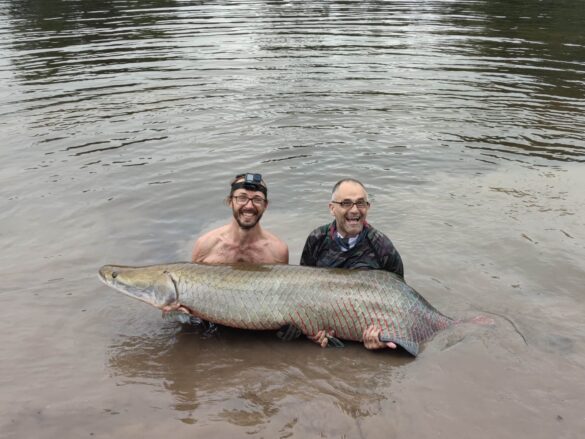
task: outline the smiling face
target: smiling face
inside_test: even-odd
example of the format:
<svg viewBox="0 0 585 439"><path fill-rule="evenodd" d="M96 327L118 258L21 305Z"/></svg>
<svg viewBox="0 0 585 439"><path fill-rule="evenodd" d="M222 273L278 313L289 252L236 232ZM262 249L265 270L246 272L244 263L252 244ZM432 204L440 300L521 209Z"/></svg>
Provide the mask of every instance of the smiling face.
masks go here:
<svg viewBox="0 0 585 439"><path fill-rule="evenodd" d="M267 201L263 193L259 191L254 191L243 189L238 189L231 195L230 205L232 209L233 217L241 228L246 230L251 229L259 222L267 206ZM243 197L248 197L242 203Z"/></svg>
<svg viewBox="0 0 585 439"><path fill-rule="evenodd" d="M337 226L337 230L344 238L357 236L363 229L368 210L368 205L361 209L354 204L349 208L344 208L338 204L330 202L329 207L331 213L335 218ZM345 181L339 185L337 189L333 194L332 201L340 202L344 200L350 200L355 203L360 200L368 202L368 196L366 191L363 186L352 181Z"/></svg>

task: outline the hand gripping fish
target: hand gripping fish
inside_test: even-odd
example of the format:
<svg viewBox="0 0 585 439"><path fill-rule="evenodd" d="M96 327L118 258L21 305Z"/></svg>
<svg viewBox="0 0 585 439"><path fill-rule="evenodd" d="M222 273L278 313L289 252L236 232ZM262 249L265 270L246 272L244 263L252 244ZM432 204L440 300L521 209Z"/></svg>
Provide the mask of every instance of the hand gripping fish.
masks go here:
<svg viewBox="0 0 585 439"><path fill-rule="evenodd" d="M415 356L419 353L420 345L431 338L435 333L452 325L455 321L439 312L425 299L395 274L380 270L358 270L323 268L288 265L208 265L189 263L173 263L140 267L105 265L99 271L99 277L107 285L125 294L161 309L169 306L180 307L196 317L230 327L254 330L276 330L287 325L294 325L306 335L313 336L320 330L334 330L336 338L361 342L364 330L373 324L381 329L380 341L393 342Z"/></svg>

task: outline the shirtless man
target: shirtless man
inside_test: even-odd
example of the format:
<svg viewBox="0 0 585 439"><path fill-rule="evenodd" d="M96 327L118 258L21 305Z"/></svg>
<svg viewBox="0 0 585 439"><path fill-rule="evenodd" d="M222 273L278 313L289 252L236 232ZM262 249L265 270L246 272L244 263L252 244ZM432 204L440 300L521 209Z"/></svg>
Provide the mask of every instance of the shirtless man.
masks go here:
<svg viewBox="0 0 585 439"><path fill-rule="evenodd" d="M196 240L192 253L192 262L208 264L230 264L241 263L264 264L288 264L289 258L289 252L286 243L271 233L263 229L259 222L268 205L267 192L267 187L260 174L247 173L238 175L232 180L230 192L225 201L227 205L231 207L233 216L229 223L206 233ZM205 328L206 334L211 334L217 330L216 325L193 316L180 318L180 314L174 316L180 321ZM189 311L180 306L170 306L163 308L163 317L174 311L189 315Z"/></svg>
<svg viewBox="0 0 585 439"><path fill-rule="evenodd" d="M286 243L273 234L263 229L259 222L268 206L267 187L260 174L248 174L237 175L231 183L230 195L226 198L226 204L232 208L233 218L228 224L210 231L198 238L194 246L192 254L192 262L211 264L248 263L259 264L288 264L289 258L289 252Z"/></svg>

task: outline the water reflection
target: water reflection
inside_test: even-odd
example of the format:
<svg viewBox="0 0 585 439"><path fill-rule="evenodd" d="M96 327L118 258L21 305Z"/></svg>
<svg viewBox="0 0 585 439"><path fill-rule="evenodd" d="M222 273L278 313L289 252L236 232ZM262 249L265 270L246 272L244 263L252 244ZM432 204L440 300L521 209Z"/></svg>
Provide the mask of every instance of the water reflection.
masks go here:
<svg viewBox="0 0 585 439"><path fill-rule="evenodd" d="M222 419L236 425L252 426L266 423L275 417L283 406L293 403L307 404L311 401L328 401L348 417L357 418L378 414L381 401L387 399L393 382L400 379L399 367L413 361L406 353L381 354L367 352L359 345L338 349L322 350L305 340L283 343L276 339L272 333L247 332L224 329L219 337L205 338L193 329L185 328L177 331L174 326L167 326L158 333L122 338L112 345L109 351L109 364L115 374L123 378L123 384L152 383L155 387L162 381L165 388L174 395L175 407L185 422L194 422L201 417Z"/></svg>
<svg viewBox="0 0 585 439"><path fill-rule="evenodd" d="M79 0L69 2L12 0L3 5L9 22L1 31L9 43L4 45L18 81L27 91L2 113L26 119L38 142L59 146L69 156L98 157L90 164L147 164L156 159L137 159L131 151L119 162L119 149L149 152L160 142L185 143L195 134L225 150L223 145L247 132L262 138L276 138L288 148L300 145L311 150L304 154L284 155L254 141L260 163L269 164L283 160L318 166L327 163L332 151L319 148L325 142L339 152L350 146L372 171L370 156L377 156L381 170L404 166L388 148L407 145L435 162L438 150L446 166L453 167L460 159L459 148L478 155L478 162L496 164L503 160L529 164L533 160L583 162L585 46L580 24L585 12L585 4L567 0L544 5L540 2L469 1L389 2L382 1L309 3L261 2L212 3L197 1L148 0L144 2ZM191 149L187 157L198 161L202 156Z"/></svg>
<svg viewBox="0 0 585 439"><path fill-rule="evenodd" d="M82 0L70 2L51 1L13 0L7 9L15 33L18 37L13 40L13 49L21 53L21 56L13 56L12 60L21 79L28 82L37 82L52 78L52 82L73 80L76 75L90 76L94 74L112 74L118 72L131 72L133 64L138 63L143 66L150 62L173 57L165 53L165 32L159 22L165 18L162 14L135 13L129 8L136 8L136 2ZM177 3L173 1L155 1L156 7L172 6ZM145 41L139 45L135 44L139 40Z"/></svg>
<svg viewBox="0 0 585 439"><path fill-rule="evenodd" d="M483 156L499 159L507 157L524 162L531 162L518 157L523 155L551 160L583 162L584 147L582 134L585 120L582 116L585 89L579 85L583 83L585 68L585 39L581 30L585 9L585 4L566 1L551 3L489 1L466 3L464 9L455 2L453 14L462 17L452 22L458 26L451 33L458 41L453 44L459 53L464 53L466 59L476 61L468 64L468 68L480 72L483 82L477 85L484 92L475 99L481 110L473 112L484 119L483 134L479 136L462 133L454 135L469 148L484 151ZM469 20L469 11L473 11L475 20ZM517 157L509 157L511 151Z"/></svg>
<svg viewBox="0 0 585 439"><path fill-rule="evenodd" d="M88 434L88 425L112 426L95 414L102 408L135 407L118 417L120 429L101 431L104 437L152 436L154 431L176 431L175 415L187 423L208 418L206 427L220 432L258 428L275 432L264 437L283 437L293 429L296 436L361 437L404 437L463 436L479 431L555 438L559 423L543 429L543 413L563 414L567 435L580 429L582 356L583 198L578 189L583 186L585 58L582 25L585 2L528 0L261 1L0 0L0 126L4 155L0 191L6 202L2 212L5 283L29 289L32 271L43 279L74 279L72 301L33 300L30 294L5 295L11 309L29 314L25 336L6 319L6 334L19 342L6 346L4 359L30 359L35 371L25 370L4 393L3 422L9 426L41 407L44 412L21 437L36 437L40 428L52 437ZM113 303L90 292L97 266L115 259L135 265L187 258L196 235L226 222L225 184L239 171L255 170L267 176L273 196L266 226L290 243L292 261L297 262L307 233L327 219L326 203L333 183L347 174L363 180L374 195L371 222L393 238L406 259L410 279L428 287L451 311L473 306L512 317L529 345L504 321L495 336L437 339L429 348L428 361L365 353L362 347L324 352L306 342L283 345L271 337L230 334L212 342L162 323L136 337L110 335L128 325L100 311ZM47 328L48 310L55 325L65 320L79 330L61 331L62 346L92 346L93 367L83 355L72 355L67 370L76 370L78 379L55 383L54 349L38 350ZM113 377L104 381L99 359L105 357ZM496 426L485 412L509 421ZM136 405L136 396L153 397ZM565 373L557 373L568 364L576 366ZM170 399L171 410L158 408Z"/></svg>

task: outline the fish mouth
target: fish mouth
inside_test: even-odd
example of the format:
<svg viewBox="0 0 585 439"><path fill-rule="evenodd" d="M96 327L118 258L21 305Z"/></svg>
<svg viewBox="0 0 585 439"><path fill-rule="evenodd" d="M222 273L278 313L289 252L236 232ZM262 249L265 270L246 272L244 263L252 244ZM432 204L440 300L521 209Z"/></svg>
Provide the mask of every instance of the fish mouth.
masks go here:
<svg viewBox="0 0 585 439"><path fill-rule="evenodd" d="M103 283L112 288L116 290L125 294L128 294L124 287L124 283L120 283L116 280L121 272L132 267L126 267L110 265L104 265L99 269L98 273L98 277Z"/></svg>
<svg viewBox="0 0 585 439"><path fill-rule="evenodd" d="M159 308L178 302L179 290L178 283L173 274L166 270L153 270L146 273L134 267L106 265L100 268L98 272L98 277L103 283L119 292Z"/></svg>
<svg viewBox="0 0 585 439"><path fill-rule="evenodd" d="M109 286L113 285L112 284L113 278L114 280L117 276L117 272L115 270L114 266L108 265L104 265L99 269L98 274L99 279L104 283Z"/></svg>

